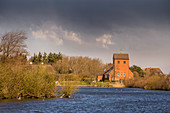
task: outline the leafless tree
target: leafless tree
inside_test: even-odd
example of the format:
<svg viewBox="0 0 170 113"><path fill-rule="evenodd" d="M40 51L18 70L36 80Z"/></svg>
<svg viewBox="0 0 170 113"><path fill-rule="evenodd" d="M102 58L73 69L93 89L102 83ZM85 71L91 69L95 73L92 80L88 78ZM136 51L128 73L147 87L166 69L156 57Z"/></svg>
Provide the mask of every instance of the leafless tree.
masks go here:
<svg viewBox="0 0 170 113"><path fill-rule="evenodd" d="M95 80L97 75L103 73L104 64L98 59L94 58L94 59L87 57L81 57L83 56L76 57L72 57L64 56L63 55L62 60L57 61L53 66L54 66L56 70L62 74L66 74L71 73L77 75L78 75L81 80L86 80L91 81L91 82Z"/></svg>
<svg viewBox="0 0 170 113"><path fill-rule="evenodd" d="M15 55L22 54L27 54L27 52L25 48L27 47L25 43L26 38L27 40L26 33L24 31L20 31L18 32L8 32L4 34L4 35L0 37L0 53L2 61L5 61L7 58L17 56Z"/></svg>

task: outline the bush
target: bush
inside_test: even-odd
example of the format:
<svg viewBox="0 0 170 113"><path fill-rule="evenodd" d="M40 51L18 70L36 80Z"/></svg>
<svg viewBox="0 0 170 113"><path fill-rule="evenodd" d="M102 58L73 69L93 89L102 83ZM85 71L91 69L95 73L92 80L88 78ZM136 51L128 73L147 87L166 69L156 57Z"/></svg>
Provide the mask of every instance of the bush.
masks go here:
<svg viewBox="0 0 170 113"><path fill-rule="evenodd" d="M67 84L67 85L61 87L61 90L59 90L59 94L63 97L66 98L70 98L70 95L75 93L78 92L78 88L72 85Z"/></svg>
<svg viewBox="0 0 170 113"><path fill-rule="evenodd" d="M74 83L77 81L79 81L79 77L77 75L71 74L61 74L59 75L58 76L58 80L61 85L61 89L59 89L58 94L59 92L59 96L66 98L69 98L71 94L78 92L78 87L74 86Z"/></svg>
<svg viewBox="0 0 170 113"><path fill-rule="evenodd" d="M127 87L131 87L140 88L152 90L170 90L170 75L164 75L158 76L160 75L155 75L149 76L150 75L143 77L137 77L133 79L127 80L124 81L125 86Z"/></svg>
<svg viewBox="0 0 170 113"><path fill-rule="evenodd" d="M37 67L22 65L18 65L2 64L4 65L0 65L0 96L1 100L3 98L5 99L22 97L31 98L35 98L48 97L46 98L52 97L56 95L55 76L55 71L53 71L50 67L46 66L35 66Z"/></svg>

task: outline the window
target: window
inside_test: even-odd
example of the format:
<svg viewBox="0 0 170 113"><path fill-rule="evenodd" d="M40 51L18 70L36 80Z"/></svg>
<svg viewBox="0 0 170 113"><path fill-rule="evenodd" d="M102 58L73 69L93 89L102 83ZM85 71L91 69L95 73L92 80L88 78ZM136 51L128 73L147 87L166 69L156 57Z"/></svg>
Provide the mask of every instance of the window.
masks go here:
<svg viewBox="0 0 170 113"><path fill-rule="evenodd" d="M118 78L120 75L120 73L118 73Z"/></svg>
<svg viewBox="0 0 170 113"><path fill-rule="evenodd" d="M120 61L116 62L119 64L120 64Z"/></svg>
<svg viewBox="0 0 170 113"><path fill-rule="evenodd" d="M125 72L124 75L125 76L126 76Z"/></svg>
<svg viewBox="0 0 170 113"><path fill-rule="evenodd" d="M126 61L124 61L124 64L126 64Z"/></svg>
<svg viewBox="0 0 170 113"><path fill-rule="evenodd" d="M121 75L122 77L122 72Z"/></svg>

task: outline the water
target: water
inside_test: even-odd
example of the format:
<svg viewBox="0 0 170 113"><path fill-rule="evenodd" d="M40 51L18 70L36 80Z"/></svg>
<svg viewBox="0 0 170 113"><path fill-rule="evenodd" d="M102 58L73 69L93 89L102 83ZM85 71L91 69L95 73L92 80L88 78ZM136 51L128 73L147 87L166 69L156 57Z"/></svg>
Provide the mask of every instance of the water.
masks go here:
<svg viewBox="0 0 170 113"><path fill-rule="evenodd" d="M144 112L158 112L156 113L168 112L170 113L170 91L156 91L146 90L135 88L106 88L86 87L82 87L81 89L80 87L80 92L76 94L74 94L70 97L75 97L72 99L62 99L58 98L54 99L46 99L43 101L42 99L38 100L32 100L10 101L1 101L0 104L0 113L12 112L13 113L24 113L28 112L40 113L57 112L55 113L64 112L64 113L71 112L85 113L90 112L88 113L97 112L109 113L118 112L137 112L135 113Z"/></svg>

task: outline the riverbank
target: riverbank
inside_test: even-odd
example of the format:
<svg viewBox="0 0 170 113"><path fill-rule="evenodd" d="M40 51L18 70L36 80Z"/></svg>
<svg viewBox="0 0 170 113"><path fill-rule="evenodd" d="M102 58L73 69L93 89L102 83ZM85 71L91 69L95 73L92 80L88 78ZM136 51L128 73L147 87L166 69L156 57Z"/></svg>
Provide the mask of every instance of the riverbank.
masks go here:
<svg viewBox="0 0 170 113"><path fill-rule="evenodd" d="M105 87L120 88L139 88L147 90L158 90L169 91L170 89L168 89L168 88L169 83L168 85L166 81L166 86L164 82L164 88L161 82L163 81L159 81L159 84L157 80L153 81L157 84L156 86L153 82L151 85L151 82L147 81L149 82L144 81L144 79L137 78L133 79L132 79L124 82L124 84L122 84L119 82L97 82L87 83L79 81L72 81L68 82L68 80L67 83L69 83L70 86L77 87ZM63 83L62 83L56 86L61 86L65 84ZM154 86L154 87L152 86L153 84Z"/></svg>
<svg viewBox="0 0 170 113"><path fill-rule="evenodd" d="M107 85L103 84L99 85L76 85L79 87L108 87L119 88L123 88L127 87L123 84L118 83L114 83L114 84L111 83Z"/></svg>
<svg viewBox="0 0 170 113"><path fill-rule="evenodd" d="M78 82L70 81L69 84L70 86L81 87L107 87L120 88L125 88L126 86L125 85L118 82L113 82L115 83L111 82L95 82L88 84L90 83ZM65 84L63 83L59 84L57 84L57 86L61 86Z"/></svg>

